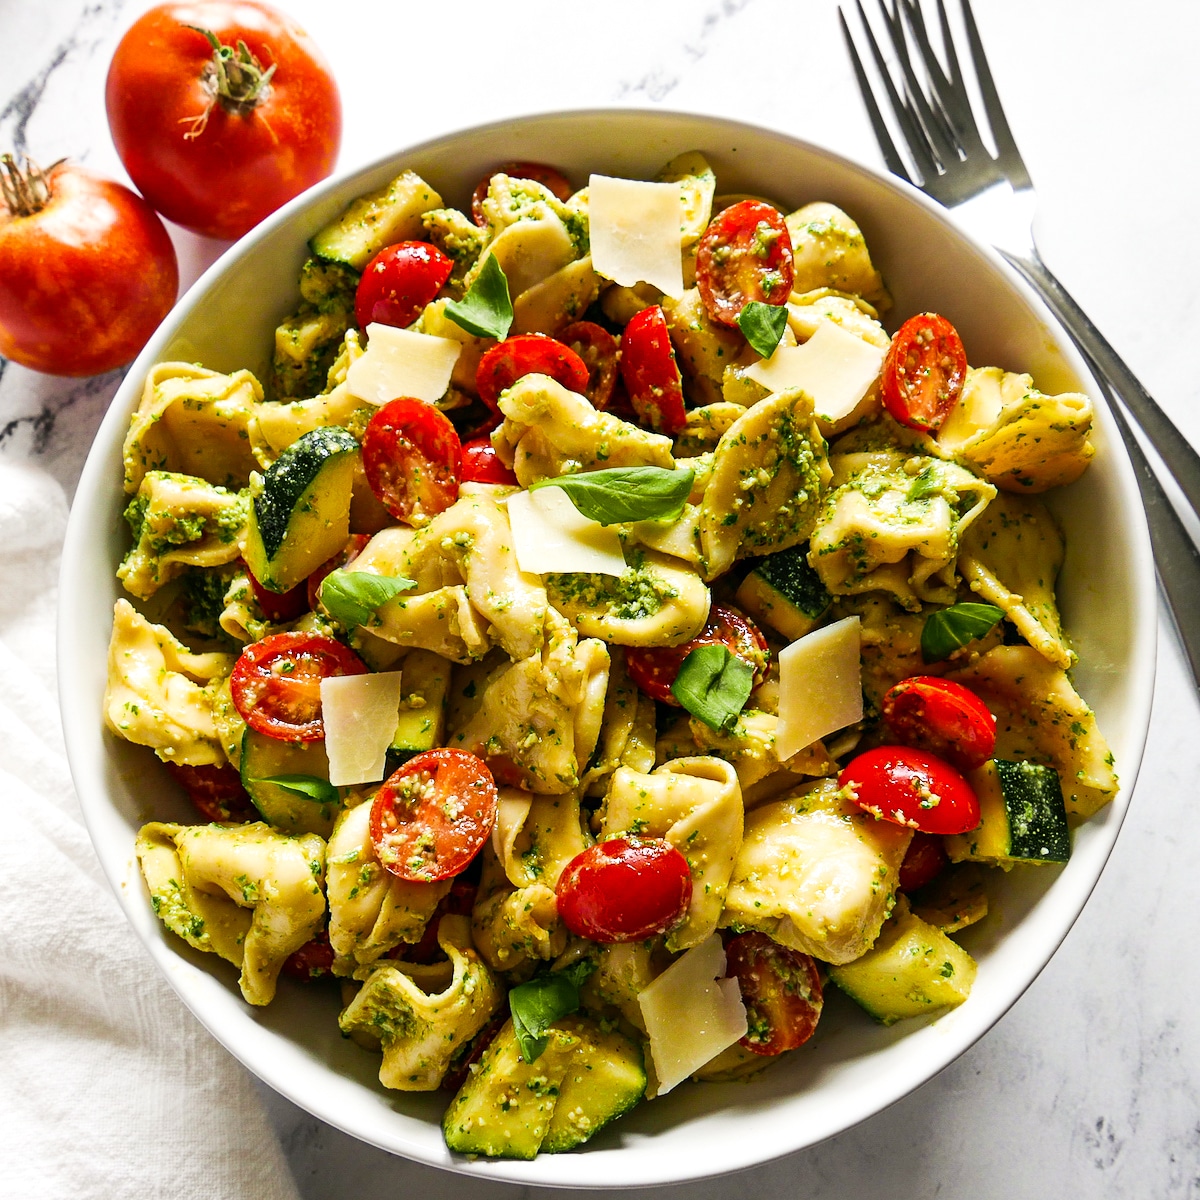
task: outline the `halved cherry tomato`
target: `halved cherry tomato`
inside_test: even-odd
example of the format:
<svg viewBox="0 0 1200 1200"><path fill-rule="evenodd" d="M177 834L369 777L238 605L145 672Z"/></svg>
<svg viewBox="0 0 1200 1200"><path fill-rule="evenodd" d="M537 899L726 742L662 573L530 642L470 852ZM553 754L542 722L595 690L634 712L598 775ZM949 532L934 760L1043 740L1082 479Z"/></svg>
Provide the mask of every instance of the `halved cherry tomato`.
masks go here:
<svg viewBox="0 0 1200 1200"><path fill-rule="evenodd" d="M949 860L941 837L932 834L917 832L913 836L898 873L899 888L906 892L916 891L936 878L948 864Z"/></svg>
<svg viewBox="0 0 1200 1200"><path fill-rule="evenodd" d="M484 436L472 440L464 444L462 450L462 483L470 482L504 484L516 486L518 482L516 476L499 458L489 437Z"/></svg>
<svg viewBox="0 0 1200 1200"><path fill-rule="evenodd" d="M461 445L457 432L447 417L432 405L417 399L405 397L391 401L376 412L367 424L362 441L363 466L370 489L393 516L414 525L451 506L457 498L461 469Z"/></svg>
<svg viewBox="0 0 1200 1200"><path fill-rule="evenodd" d="M293 621L311 608L305 583L301 583L287 592L281 593L273 592L263 586L253 575L243 560L242 564L244 568L256 601L263 614L269 622L278 623Z"/></svg>
<svg viewBox="0 0 1200 1200"><path fill-rule="evenodd" d="M417 241L404 241L385 247L368 262L358 285L355 302L355 320L360 329L373 322L401 328L411 325L442 288L453 269L453 261L433 244Z"/></svg>
<svg viewBox="0 0 1200 1200"><path fill-rule="evenodd" d="M366 534L352 534L343 550L329 559L310 574L305 583L309 608L313 611L317 610L321 583L333 570L347 567L362 551L372 538Z"/></svg>
<svg viewBox="0 0 1200 1200"><path fill-rule="evenodd" d="M305 632L293 631L271 635L245 647L235 665L230 678L231 695L237 711L252 729L269 737L290 741L316 741L324 737L320 692L321 680L328 677L365 674L369 669L354 652L333 638Z"/></svg>
<svg viewBox="0 0 1200 1200"><path fill-rule="evenodd" d="M620 371L631 403L640 420L656 432L671 435L681 429L686 421L686 409L682 387L682 379L671 343L664 312L660 305L652 305L638 313L627 323L622 338L620 354Z"/></svg>
<svg viewBox="0 0 1200 1200"><path fill-rule="evenodd" d="M498 396L523 376L534 373L549 375L570 390L584 395L589 381L588 368L578 354L559 341L546 335L534 333L513 336L487 350L480 359L476 373L476 387L481 400L493 411L499 412Z"/></svg>
<svg viewBox="0 0 1200 1200"><path fill-rule="evenodd" d="M606 410L611 400L617 377L619 353L619 342L613 335L596 323L588 321L579 321L566 326L559 334L559 340L575 352L585 364L589 373L589 380L585 390L588 399L597 410Z"/></svg>
<svg viewBox="0 0 1200 1200"><path fill-rule="evenodd" d="M678 849L664 839L619 837L591 846L574 857L563 870L556 888L559 915L568 929L578 936L603 943L640 941L671 929L685 916L692 896L692 880L687 861Z"/></svg>
<svg viewBox="0 0 1200 1200"><path fill-rule="evenodd" d="M326 977L331 974L334 957L327 930L322 929L284 961L282 970L291 977L307 982Z"/></svg>
<svg viewBox="0 0 1200 1200"><path fill-rule="evenodd" d="M782 214L766 202L748 199L728 207L715 216L697 244L696 283L708 316L715 322L734 328L744 306L751 300L774 305L784 304L791 292L793 277L793 250L790 236Z"/></svg>
<svg viewBox="0 0 1200 1200"><path fill-rule="evenodd" d="M967 360L962 340L953 325L937 313L922 313L905 321L893 338L883 364L881 379L881 394L888 412L900 423L910 428L933 432L939 429L960 397L966 376Z"/></svg>
<svg viewBox="0 0 1200 1200"><path fill-rule="evenodd" d="M839 787L852 789L853 798L858 805L878 818L933 834L954 834L967 832L977 827L980 819L980 807L975 792L961 773L948 763L925 751L905 746L885 745L867 751L852 760L839 775Z"/></svg>
<svg viewBox="0 0 1200 1200"><path fill-rule="evenodd" d="M488 225L481 203L486 197L492 177L497 174L505 174L513 178L533 180L543 185L560 200L565 201L572 195L573 189L569 181L562 173L552 166L534 162L519 161L507 163L496 168L479 182L473 192L471 207L473 222L482 227Z"/></svg>
<svg viewBox="0 0 1200 1200"><path fill-rule="evenodd" d="M173 762L165 762L168 771L187 792L190 800L205 819L211 822L244 822L259 819L242 784L239 772L229 764L195 766Z"/></svg>
<svg viewBox="0 0 1200 1200"><path fill-rule="evenodd" d="M683 662L691 651L702 645L723 644L755 670L754 687L759 686L765 678L769 661L769 651L765 637L754 623L737 611L719 604L712 604L704 629L691 641L676 647L645 648L627 647L626 652L627 669L635 684L652 699L678 707L679 703L671 692L671 687Z"/></svg>
<svg viewBox="0 0 1200 1200"><path fill-rule="evenodd" d="M441 748L416 755L384 782L373 802L370 817L370 834L380 863L397 877L416 882L432 882L461 873L491 835L499 802L493 777L484 762L474 754L451 748Z"/></svg>
<svg viewBox="0 0 1200 1200"><path fill-rule="evenodd" d="M948 760L964 771L977 768L993 756L995 745L996 718L977 695L961 684L936 676L915 676L900 681L887 692L882 703L883 716L897 741L926 750Z"/></svg>
<svg viewBox="0 0 1200 1200"><path fill-rule="evenodd" d="M799 1047L815 1032L824 1003L819 970L810 956L780 945L763 933L755 931L736 936L725 946L729 977L736 977L747 1012L748 1031L739 1044L757 1055L774 1056Z"/></svg>

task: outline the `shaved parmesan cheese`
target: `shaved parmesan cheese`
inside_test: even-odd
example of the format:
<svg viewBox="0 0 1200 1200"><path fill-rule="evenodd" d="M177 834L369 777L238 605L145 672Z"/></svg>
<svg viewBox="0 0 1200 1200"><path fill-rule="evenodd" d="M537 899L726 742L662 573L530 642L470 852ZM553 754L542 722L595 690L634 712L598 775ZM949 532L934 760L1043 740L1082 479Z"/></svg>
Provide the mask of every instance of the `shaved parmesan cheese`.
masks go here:
<svg viewBox="0 0 1200 1200"><path fill-rule="evenodd" d="M322 679L320 686L322 711L331 783L339 787L378 781L384 776L386 753L397 730L401 688L401 672L393 671L350 676L338 676Z"/></svg>
<svg viewBox="0 0 1200 1200"><path fill-rule="evenodd" d="M779 345L770 358L749 368L743 373L773 393L799 387L813 399L815 414L833 422L853 411L879 375L887 350L869 344L830 320L822 320L811 338L801 345L791 346Z"/></svg>
<svg viewBox="0 0 1200 1200"><path fill-rule="evenodd" d="M621 576L627 568L616 530L584 517L560 487L547 487L510 495L507 502L515 554L520 570L537 574L552 572L579 572Z"/></svg>
<svg viewBox="0 0 1200 1200"><path fill-rule="evenodd" d="M450 382L451 373L462 349L461 342L376 323L367 325L368 343L366 351L349 368L346 379L347 389L355 396L370 403L382 405L401 397L412 397L432 404L444 395Z"/></svg>
<svg viewBox="0 0 1200 1200"><path fill-rule="evenodd" d="M746 1034L749 1025L736 978L724 979L726 971L725 951L719 934L715 934L684 954L638 995L658 1085L657 1095L665 1094Z"/></svg>
<svg viewBox="0 0 1200 1200"><path fill-rule="evenodd" d="M673 298L684 293L681 250L684 213L679 183L655 183L592 175L589 184L589 220L592 263L597 273L626 287L641 282L649 283Z"/></svg>
<svg viewBox="0 0 1200 1200"><path fill-rule="evenodd" d="M860 618L854 615L812 632L793 642L779 654L780 681L776 752L782 763L818 739L863 719L860 650Z"/></svg>

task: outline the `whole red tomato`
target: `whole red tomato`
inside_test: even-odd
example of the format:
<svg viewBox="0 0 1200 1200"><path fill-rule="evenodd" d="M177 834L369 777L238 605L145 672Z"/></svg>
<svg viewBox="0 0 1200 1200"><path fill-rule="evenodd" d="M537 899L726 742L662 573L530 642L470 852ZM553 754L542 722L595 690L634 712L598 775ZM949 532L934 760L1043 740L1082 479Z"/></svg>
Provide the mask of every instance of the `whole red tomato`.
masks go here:
<svg viewBox="0 0 1200 1200"><path fill-rule="evenodd" d="M330 70L315 44L290 18L258 0L199 0L158 5L139 18L122 38L110 66L105 92L108 120L116 148L132 180L153 207L169 219L202 235L237 239L278 207L331 173L341 142L341 101Z"/></svg>
<svg viewBox="0 0 1200 1200"><path fill-rule="evenodd" d="M104 372L127 363L137 354L174 303L179 282L174 248L159 218L139 196L117 183L65 162L43 172L28 162L20 167L10 155L3 155L0 166L0 355L33 369L57 375L85 376Z"/></svg>

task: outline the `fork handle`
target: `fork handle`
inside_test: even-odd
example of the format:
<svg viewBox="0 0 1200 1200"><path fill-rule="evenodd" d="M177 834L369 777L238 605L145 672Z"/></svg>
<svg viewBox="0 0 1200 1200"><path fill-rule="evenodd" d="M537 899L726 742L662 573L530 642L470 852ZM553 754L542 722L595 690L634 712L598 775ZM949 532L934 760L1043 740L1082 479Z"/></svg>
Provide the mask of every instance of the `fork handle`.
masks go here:
<svg viewBox="0 0 1200 1200"><path fill-rule="evenodd" d="M1035 251L1027 257L1002 251L1003 256L1040 294L1086 355L1109 381L1168 468L1194 512L1200 513L1200 456L1156 402L1054 274L1047 268Z"/></svg>

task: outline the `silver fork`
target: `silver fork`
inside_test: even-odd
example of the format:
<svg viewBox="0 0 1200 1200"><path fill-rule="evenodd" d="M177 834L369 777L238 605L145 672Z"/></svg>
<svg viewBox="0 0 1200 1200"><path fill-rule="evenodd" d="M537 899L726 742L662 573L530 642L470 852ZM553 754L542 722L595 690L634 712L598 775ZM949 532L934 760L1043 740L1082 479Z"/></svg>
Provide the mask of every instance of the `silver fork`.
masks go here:
<svg viewBox="0 0 1200 1200"><path fill-rule="evenodd" d="M990 242L1042 297L1088 360L1132 460L1147 515L1160 581L1190 664L1194 681L1200 689L1200 553L1163 489L1113 394L1119 396L1168 468L1194 512L1200 513L1200 457L1039 256L1032 229L1036 200L1033 185L1007 123L968 0L960 0L970 55L995 153L985 145L958 58L944 0L936 0L945 64L934 49L919 0L877 0L900 75L890 70L860 0L854 2L887 102L916 170L910 171L893 141L843 11L838 12L854 71L877 140L889 169L950 209L983 240Z"/></svg>

